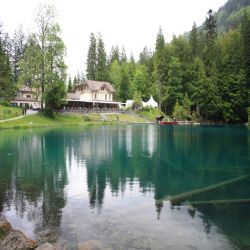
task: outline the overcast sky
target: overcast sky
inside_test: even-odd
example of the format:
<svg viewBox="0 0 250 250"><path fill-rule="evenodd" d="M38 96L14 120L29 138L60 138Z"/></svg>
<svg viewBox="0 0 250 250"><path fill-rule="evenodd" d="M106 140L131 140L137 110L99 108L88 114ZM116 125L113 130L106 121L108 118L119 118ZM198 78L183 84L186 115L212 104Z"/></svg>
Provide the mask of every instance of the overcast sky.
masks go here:
<svg viewBox="0 0 250 250"><path fill-rule="evenodd" d="M226 0L1 0L0 15L0 22L2 22L4 30L12 33L22 23L25 32L31 32L34 28L34 21L39 3L49 3L55 6L57 13L57 20L62 30L62 36L67 48L67 55L66 62L68 66L68 73L73 77L78 71L84 71L86 67L87 54L89 43L89 36L91 32L95 33L102 32L107 54L109 54L112 45L124 46L129 58L132 52L136 60L139 54L146 45L154 51L156 36L161 25L166 41L170 41L173 35L178 35L190 30L195 21L198 26L203 22L209 9L217 11L219 7L225 4Z"/></svg>

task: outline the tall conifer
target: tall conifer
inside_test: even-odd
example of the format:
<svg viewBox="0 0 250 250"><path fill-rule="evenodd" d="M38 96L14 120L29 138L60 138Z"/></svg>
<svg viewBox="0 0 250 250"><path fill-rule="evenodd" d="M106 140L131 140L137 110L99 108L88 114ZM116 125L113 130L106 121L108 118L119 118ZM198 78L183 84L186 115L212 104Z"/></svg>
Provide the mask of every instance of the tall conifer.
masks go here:
<svg viewBox="0 0 250 250"><path fill-rule="evenodd" d="M88 51L87 62L87 79L94 80L96 80L96 73L97 61L96 44L96 39L93 33L91 33L90 38L90 43Z"/></svg>
<svg viewBox="0 0 250 250"><path fill-rule="evenodd" d="M104 43L102 37L100 33L98 39L97 53L97 57L96 72L96 80L103 81L107 81L108 76L107 71L107 61L105 49Z"/></svg>

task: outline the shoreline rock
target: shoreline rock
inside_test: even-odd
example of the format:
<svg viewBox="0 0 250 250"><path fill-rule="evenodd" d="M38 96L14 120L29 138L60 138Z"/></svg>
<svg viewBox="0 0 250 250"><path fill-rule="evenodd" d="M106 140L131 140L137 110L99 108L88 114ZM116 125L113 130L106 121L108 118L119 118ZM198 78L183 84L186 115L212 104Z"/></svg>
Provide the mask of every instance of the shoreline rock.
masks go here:
<svg viewBox="0 0 250 250"><path fill-rule="evenodd" d="M0 240L0 249L3 250L32 250L36 248L38 244L37 243L37 242L25 236L21 231L13 229L11 225L8 221L4 219L0 219L0 229L3 233L3 236Z"/></svg>

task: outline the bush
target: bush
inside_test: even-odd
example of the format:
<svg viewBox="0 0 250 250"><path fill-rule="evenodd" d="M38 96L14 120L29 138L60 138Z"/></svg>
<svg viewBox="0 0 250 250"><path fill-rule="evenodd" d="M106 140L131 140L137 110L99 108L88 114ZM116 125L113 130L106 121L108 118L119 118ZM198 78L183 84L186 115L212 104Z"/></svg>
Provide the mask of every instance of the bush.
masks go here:
<svg viewBox="0 0 250 250"><path fill-rule="evenodd" d="M84 115L83 117L84 121L91 121L90 117L88 115Z"/></svg>
<svg viewBox="0 0 250 250"><path fill-rule="evenodd" d="M0 105L5 106L11 106L9 101L5 100L0 100Z"/></svg>
<svg viewBox="0 0 250 250"><path fill-rule="evenodd" d="M144 107L141 109L144 111L151 111L152 108L148 106Z"/></svg>
<svg viewBox="0 0 250 250"><path fill-rule="evenodd" d="M46 108L45 110L44 108L43 114L48 117L53 118L54 118L54 113L52 109L48 108Z"/></svg>

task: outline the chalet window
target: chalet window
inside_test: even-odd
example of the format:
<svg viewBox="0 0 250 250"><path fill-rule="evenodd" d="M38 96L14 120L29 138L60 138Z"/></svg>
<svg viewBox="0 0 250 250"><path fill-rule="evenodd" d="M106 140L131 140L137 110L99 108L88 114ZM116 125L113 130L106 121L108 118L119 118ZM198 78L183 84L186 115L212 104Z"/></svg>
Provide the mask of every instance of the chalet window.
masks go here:
<svg viewBox="0 0 250 250"><path fill-rule="evenodd" d="M95 101L97 98L97 94L95 94Z"/></svg>
<svg viewBox="0 0 250 250"><path fill-rule="evenodd" d="M105 94L105 100L107 100L107 94Z"/></svg>
<svg viewBox="0 0 250 250"><path fill-rule="evenodd" d="M109 100L111 100L111 95L109 95Z"/></svg>
<svg viewBox="0 0 250 250"><path fill-rule="evenodd" d="M103 87L101 87L101 89L103 92L105 88Z"/></svg>
<svg viewBox="0 0 250 250"><path fill-rule="evenodd" d="M31 95L26 95L26 98L31 98Z"/></svg>

